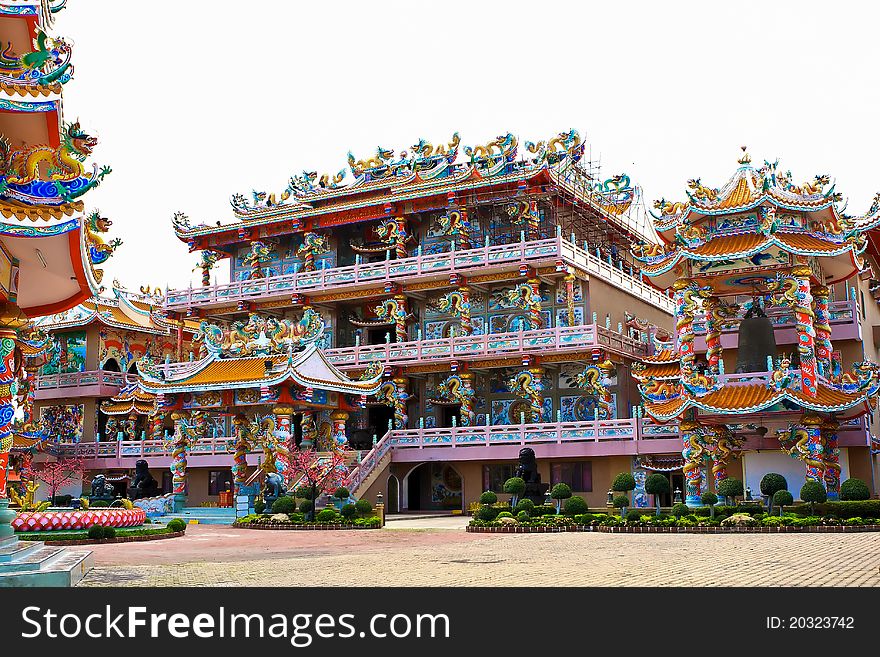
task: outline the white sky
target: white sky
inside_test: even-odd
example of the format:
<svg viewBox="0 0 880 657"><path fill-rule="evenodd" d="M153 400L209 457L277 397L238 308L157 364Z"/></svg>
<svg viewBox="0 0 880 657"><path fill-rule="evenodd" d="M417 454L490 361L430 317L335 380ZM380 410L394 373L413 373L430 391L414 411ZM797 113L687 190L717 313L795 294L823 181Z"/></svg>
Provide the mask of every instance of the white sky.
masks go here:
<svg viewBox="0 0 880 657"><path fill-rule="evenodd" d="M400 151L423 137L436 144L458 130L465 145L480 144L508 131L535 142L573 127L581 132L607 177L624 170L644 189L646 202L661 197L682 201L688 177L717 188L733 173L741 144L748 146L754 162L777 159L800 182L826 172L849 201L848 213L864 213L880 183L874 164L880 145L876 123L878 94L877 12L856 3L804 2L623 2L407 2L168 0L71 0L52 32L74 42L75 75L65 89L65 116L101 138L93 159L114 169L101 186L84 197L88 208L97 207L114 222L110 236L125 240L105 268L105 285L115 277L132 290L143 284L182 287L200 279L192 270L199 258L173 235L170 219L175 210L184 210L194 223L231 220L230 194L255 189L281 192L291 174L307 169L333 173L344 167L349 148L358 159L373 154L377 145Z"/></svg>

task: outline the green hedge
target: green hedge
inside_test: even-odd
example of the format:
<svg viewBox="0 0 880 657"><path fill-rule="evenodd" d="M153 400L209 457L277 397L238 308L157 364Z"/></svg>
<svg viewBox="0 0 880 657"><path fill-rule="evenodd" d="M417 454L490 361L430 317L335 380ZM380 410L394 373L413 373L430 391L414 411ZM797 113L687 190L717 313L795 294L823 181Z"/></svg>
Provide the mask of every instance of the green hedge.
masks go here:
<svg viewBox="0 0 880 657"><path fill-rule="evenodd" d="M87 540L92 537L89 536L89 530L63 530L61 531L33 532L16 532L15 536L22 540L47 541L74 541ZM159 527L143 528L139 527L129 528L110 528L101 527L101 534L100 538L108 538L105 534L107 529L115 529L115 537L140 536L172 533L167 527Z"/></svg>
<svg viewBox="0 0 880 657"><path fill-rule="evenodd" d="M175 532L186 531L186 523L182 519L178 518L174 518L167 523L167 526L170 531Z"/></svg>
<svg viewBox="0 0 880 657"><path fill-rule="evenodd" d="M880 518L880 500L864 500L862 501L836 501L814 504L814 513L818 516L832 516L843 519L859 517L866 518ZM811 515L809 505L799 505L785 509L798 515L805 516Z"/></svg>

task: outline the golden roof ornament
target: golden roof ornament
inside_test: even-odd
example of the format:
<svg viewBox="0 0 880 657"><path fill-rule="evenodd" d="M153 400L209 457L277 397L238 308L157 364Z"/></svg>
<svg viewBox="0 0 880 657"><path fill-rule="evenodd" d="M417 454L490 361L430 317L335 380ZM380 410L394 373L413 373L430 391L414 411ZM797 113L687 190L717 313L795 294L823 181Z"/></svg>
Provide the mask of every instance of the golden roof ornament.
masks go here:
<svg viewBox="0 0 880 657"><path fill-rule="evenodd" d="M738 163L742 165L747 165L751 163L751 158L747 151L747 146L741 146L741 149L743 152L742 156L738 159Z"/></svg>

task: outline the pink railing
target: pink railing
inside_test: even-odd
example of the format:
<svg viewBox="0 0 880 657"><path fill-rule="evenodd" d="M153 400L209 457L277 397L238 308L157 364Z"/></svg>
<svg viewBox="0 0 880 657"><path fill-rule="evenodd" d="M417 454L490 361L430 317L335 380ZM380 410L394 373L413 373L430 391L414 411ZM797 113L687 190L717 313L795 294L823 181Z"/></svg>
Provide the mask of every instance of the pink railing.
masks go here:
<svg viewBox="0 0 880 657"><path fill-rule="evenodd" d="M126 458L131 457L138 458L171 456L172 448L170 443L162 440L145 440L141 441L115 441L80 443L76 445L59 445L54 448L57 452L75 451L80 456L87 459L102 458ZM233 454L235 438L231 437L219 437L203 439L192 445L188 452L188 456ZM261 450L251 450L255 452Z"/></svg>
<svg viewBox="0 0 880 657"><path fill-rule="evenodd" d="M591 323L587 325L505 333L453 337L437 339L329 349L325 353L332 363L340 367L355 367L375 361L381 361L396 365L401 365L441 360L466 360L491 356L517 355L536 351L553 352L580 350L602 346L614 351L636 357L647 355L647 346L629 337Z"/></svg>
<svg viewBox="0 0 880 657"><path fill-rule="evenodd" d="M672 313L673 307L672 300L665 294L642 282L632 270L623 270L559 236L551 239L524 241L503 245L485 246L471 249L352 265L215 285L167 291L164 306L167 310L181 310L196 305L215 305L242 301L281 298L295 294L312 294L326 290L354 289L383 282L409 280L476 271L484 271L497 265L511 265L548 263L561 259Z"/></svg>
<svg viewBox="0 0 880 657"><path fill-rule="evenodd" d="M98 370L47 375L38 375L36 381L38 390L100 385L121 387L129 383L137 382L138 377L134 374Z"/></svg>
<svg viewBox="0 0 880 657"><path fill-rule="evenodd" d="M391 449L392 431L388 431L373 447L371 450L361 457L358 464L348 475L345 482L346 487L353 493L356 491L375 469L385 455Z"/></svg>

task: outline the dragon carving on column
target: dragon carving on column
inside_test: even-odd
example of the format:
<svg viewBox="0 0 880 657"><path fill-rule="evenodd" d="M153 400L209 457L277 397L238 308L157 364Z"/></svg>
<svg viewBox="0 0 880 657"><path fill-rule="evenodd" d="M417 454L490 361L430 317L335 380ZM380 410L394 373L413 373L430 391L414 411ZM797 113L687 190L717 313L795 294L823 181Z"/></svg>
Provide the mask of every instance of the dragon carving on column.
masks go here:
<svg viewBox="0 0 880 657"><path fill-rule="evenodd" d="M315 256L329 252L329 248L326 236L319 235L313 232L308 232L303 235L303 242L297 249L296 254L303 262L302 272L310 272L315 270Z"/></svg>
<svg viewBox="0 0 880 657"><path fill-rule="evenodd" d="M439 399L429 399L430 403L438 405L460 404L461 408L460 414L461 420L461 426L474 426L476 422L476 416L474 406L475 393L471 381L472 375L467 372L461 375L455 374L451 375L439 384L436 389Z"/></svg>
<svg viewBox="0 0 880 657"><path fill-rule="evenodd" d="M439 312L449 314L460 319L460 326L461 334L467 336L473 334L473 329L471 317L469 293L468 288L463 287L458 290L451 291L445 294L438 300L437 305Z"/></svg>
<svg viewBox="0 0 880 657"><path fill-rule="evenodd" d="M610 377L614 375L615 369L614 364L608 360L588 364L583 371L576 376L576 383L587 395L595 397L597 402L598 416L599 420L607 420L612 418L612 398L606 387Z"/></svg>
<svg viewBox="0 0 880 657"><path fill-rule="evenodd" d="M527 370L523 370L507 381L508 390L515 395L529 402L529 417L526 421L539 423L543 421L543 396L544 386L543 377L540 368L534 368Z"/></svg>
<svg viewBox="0 0 880 657"><path fill-rule="evenodd" d="M542 301L541 296L538 290L538 281L533 279L530 281L516 285L512 290L508 290L504 295L505 300L514 307L528 311L529 330L535 330L542 328L544 322L542 314Z"/></svg>

